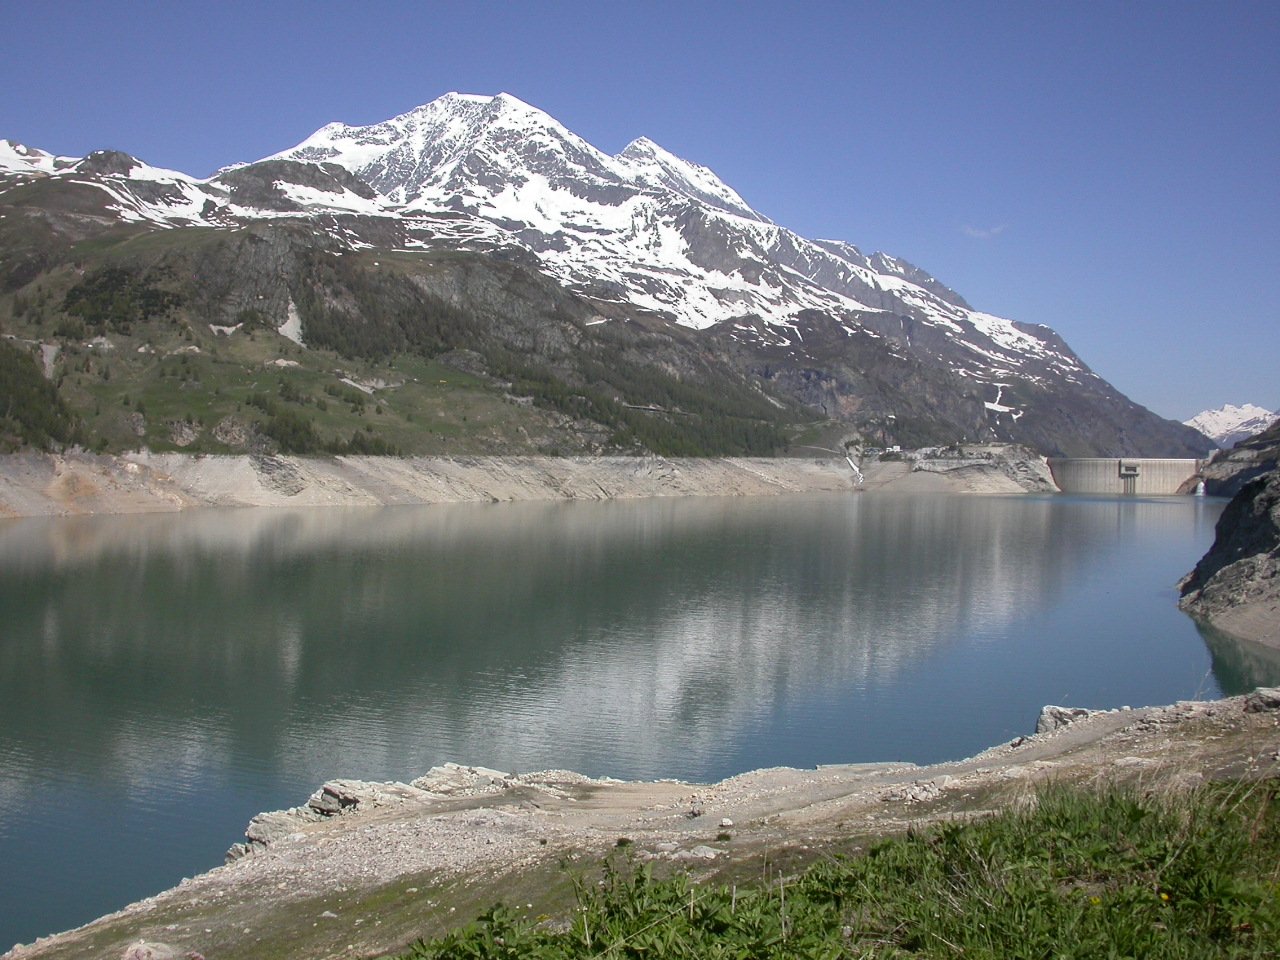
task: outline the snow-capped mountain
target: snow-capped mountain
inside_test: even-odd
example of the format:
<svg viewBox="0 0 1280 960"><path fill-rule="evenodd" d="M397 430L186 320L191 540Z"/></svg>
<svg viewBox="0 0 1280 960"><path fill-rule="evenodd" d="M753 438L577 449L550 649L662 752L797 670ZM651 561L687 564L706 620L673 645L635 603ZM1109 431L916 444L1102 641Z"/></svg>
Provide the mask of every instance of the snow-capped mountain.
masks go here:
<svg viewBox="0 0 1280 960"><path fill-rule="evenodd" d="M1184 423L1213 440L1218 447L1226 449L1241 441L1265 430L1280 417L1280 413L1270 411L1253 404L1247 403L1242 406L1228 404L1214 410L1203 411Z"/></svg>
<svg viewBox="0 0 1280 960"><path fill-rule="evenodd" d="M317 213L394 219L403 250L518 247L534 253L550 274L577 291L642 307L698 330L724 323L730 336L785 347L805 337L801 311L819 311L845 331L886 338L895 350L942 359L953 372L971 379L992 417L1021 415L1002 388L1014 373L1044 385L1061 379L1081 384L1097 379L1052 331L973 311L958 295L913 265L880 253L868 257L849 242L808 240L767 220L709 170L676 157L643 137L611 157L567 130L550 116L508 94L484 97L452 93L384 123L361 127L330 123L299 145L260 162L226 169L205 181L152 167L122 153L101 150L77 162L13 144L0 149L0 168L78 181L107 193L109 206L121 219L164 226L231 226L265 218ZM328 228L345 244L383 246L362 238L360 226L345 222Z"/></svg>
<svg viewBox="0 0 1280 960"><path fill-rule="evenodd" d="M963 300L917 267L880 253L869 258L851 244L832 241L811 242L761 216L708 169L679 159L644 137L613 157L603 153L539 110L507 94L489 97L450 94L391 120L363 128L331 123L296 147L269 158L336 163L365 180L409 218L447 209L490 225L535 253L554 276L575 288L628 301L697 329L751 320L736 333L783 346L802 337L796 315L808 309L832 315L848 329L888 338L910 353L917 340L948 345L947 364L956 372L986 386L983 397L991 414L1017 417L1018 408L1001 403L1001 383L1016 371L1039 380L1087 380L1093 375L1052 332L974 311Z"/></svg>
<svg viewBox="0 0 1280 960"><path fill-rule="evenodd" d="M572 209L577 205L555 197L553 192L567 189L569 179L595 191L594 203L612 205L633 187L674 191L751 219L763 219L710 171L675 157L643 137L635 141L616 157L608 156L574 134L545 113L506 93L488 97L451 93L391 120L361 128L332 122L297 146L268 158L336 162L358 174L396 205L407 205L425 198L424 209L440 205L467 206L466 197L480 204L510 192L513 202L541 200L532 192L540 187L561 208ZM508 174L500 180L492 175Z"/></svg>
<svg viewBox="0 0 1280 960"><path fill-rule="evenodd" d="M0 139L0 171L53 173L57 161L61 160L68 165L75 162L67 158L57 158L47 152L29 147L6 139Z"/></svg>
<svg viewBox="0 0 1280 960"><path fill-rule="evenodd" d="M82 214L64 229L77 234L96 216L149 229L213 228L234 232L273 222L297 223L338 250L376 249L423 255L459 251L524 263L583 301L598 304L602 324L638 313L707 334L720 350L736 351L747 371L835 419L854 423L867 439L918 436L1013 440L1066 454L1198 451L1200 436L1135 406L1087 367L1052 330L977 312L956 292L910 263L839 240L808 240L766 218L708 169L675 156L643 136L612 157L572 133L549 115L507 94L480 96L452 93L385 122L361 127L332 122L296 146L258 162L228 167L203 180L149 166L122 153L101 150L77 161L0 140L0 191L39 180L59 183ZM279 282L274 290L253 294L281 325L293 296ZM24 272L45 262L29 253ZM245 296L229 293L227 302L244 307Z"/></svg>
<svg viewBox="0 0 1280 960"><path fill-rule="evenodd" d="M6 140L0 140L0 182L41 177L102 192L104 209L124 221L153 224L162 227L235 225L270 217L314 213L386 214L390 208L368 185L352 177L345 169L333 165L275 164L240 165L219 172L216 176L202 181L182 173L151 166L120 151L99 150L81 159L58 157Z"/></svg>

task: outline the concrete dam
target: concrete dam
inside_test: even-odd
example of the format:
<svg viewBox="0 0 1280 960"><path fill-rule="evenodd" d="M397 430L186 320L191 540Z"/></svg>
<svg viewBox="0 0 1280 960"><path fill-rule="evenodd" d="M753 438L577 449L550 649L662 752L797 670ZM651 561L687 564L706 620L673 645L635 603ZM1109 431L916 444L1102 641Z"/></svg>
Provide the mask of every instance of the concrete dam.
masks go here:
<svg viewBox="0 0 1280 960"><path fill-rule="evenodd" d="M1201 461L1194 459L1114 458L1048 458L1047 462L1055 482L1063 492L1074 493L1165 495L1195 493Z"/></svg>

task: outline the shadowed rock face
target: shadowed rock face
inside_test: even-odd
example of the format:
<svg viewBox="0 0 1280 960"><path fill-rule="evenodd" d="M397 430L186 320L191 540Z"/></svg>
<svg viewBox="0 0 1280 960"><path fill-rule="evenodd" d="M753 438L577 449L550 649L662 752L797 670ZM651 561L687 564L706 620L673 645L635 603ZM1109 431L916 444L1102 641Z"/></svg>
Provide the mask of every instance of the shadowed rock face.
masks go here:
<svg viewBox="0 0 1280 960"><path fill-rule="evenodd" d="M113 150L100 150L91 153L72 168L78 172L88 174L126 176L139 164L136 158L122 152Z"/></svg>
<svg viewBox="0 0 1280 960"><path fill-rule="evenodd" d="M1186 612L1219 624L1230 632L1254 635L1250 637L1271 643L1280 617L1280 470L1273 470L1247 484L1233 499L1219 519L1214 544L1180 586L1182 594L1180 605ZM1253 621L1259 621L1256 627L1247 626Z"/></svg>

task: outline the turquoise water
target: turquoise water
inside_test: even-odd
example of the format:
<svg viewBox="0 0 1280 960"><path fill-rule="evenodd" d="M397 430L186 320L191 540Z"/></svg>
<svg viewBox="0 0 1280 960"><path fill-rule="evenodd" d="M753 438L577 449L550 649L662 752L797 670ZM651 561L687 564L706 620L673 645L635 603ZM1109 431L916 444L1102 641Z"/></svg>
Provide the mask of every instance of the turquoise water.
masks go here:
<svg viewBox="0 0 1280 960"><path fill-rule="evenodd" d="M985 498L833 495L758 499L701 499L349 509L206 511L186 515L3 521L0 531L0 939L4 946L82 923L216 864L255 812L298 804L326 778L411 779L446 759L518 771L555 767L624 778L713 780L764 765L959 758L1031 730L1043 703L1113 708L1213 696L1277 678L1275 660L1219 637L1207 641L1176 607L1173 586L1209 545L1220 503L1189 498Z"/></svg>

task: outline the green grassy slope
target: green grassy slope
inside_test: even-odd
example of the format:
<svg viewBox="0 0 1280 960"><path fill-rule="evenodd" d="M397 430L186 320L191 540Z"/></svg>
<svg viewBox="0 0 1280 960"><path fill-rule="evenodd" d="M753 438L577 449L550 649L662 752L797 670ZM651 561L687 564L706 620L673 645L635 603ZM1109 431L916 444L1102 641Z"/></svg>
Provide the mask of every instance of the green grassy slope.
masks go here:
<svg viewBox="0 0 1280 960"><path fill-rule="evenodd" d="M97 452L119 452L144 446L155 451L445 454L532 453L568 454L769 455L785 447L794 425L811 419L796 403L778 400L687 330L573 296L517 262L482 254L342 251L301 224L287 222L236 230L197 228L144 232L116 228L87 237L38 237L44 251L32 280L13 279L0 297L0 330L43 364L61 402L80 425L75 439ZM37 227L7 214L0 223L0 249L12 266ZM10 445L59 446L71 438L66 429L29 437L12 430ZM301 323L303 345L280 332L291 317Z"/></svg>
<svg viewBox="0 0 1280 960"><path fill-rule="evenodd" d="M578 908L566 923L526 918L519 910L496 907L462 930L415 946L403 960L458 958L832 958L1032 958L1086 960L1101 958L1274 958L1280 941L1280 783L1218 784L1188 796L1161 798L1113 790L1100 795L1055 787L1041 792L1033 808L888 839L847 857L831 858L793 876L768 877L746 885L692 882L684 874L656 880L649 869L625 861L607 867L601 884L579 883Z"/></svg>

